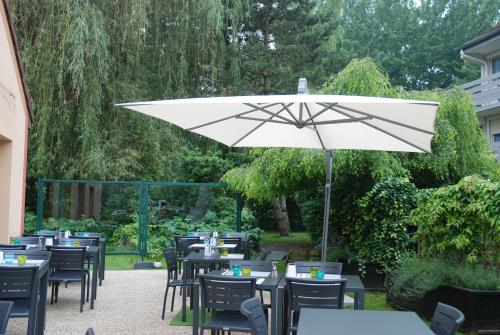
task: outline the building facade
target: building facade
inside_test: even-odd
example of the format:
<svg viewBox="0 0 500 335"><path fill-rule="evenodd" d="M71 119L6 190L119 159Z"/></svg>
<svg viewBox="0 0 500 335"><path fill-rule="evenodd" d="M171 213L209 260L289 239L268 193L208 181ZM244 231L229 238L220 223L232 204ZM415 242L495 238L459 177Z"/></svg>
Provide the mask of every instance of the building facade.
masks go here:
<svg viewBox="0 0 500 335"><path fill-rule="evenodd" d="M466 43L461 47L460 54L462 58L481 66L481 77L477 80L461 85L464 89L471 93L477 109L477 115L485 132L485 134L498 160L500 160L500 23L494 28Z"/></svg>
<svg viewBox="0 0 500 335"><path fill-rule="evenodd" d="M6 243L10 236L19 236L23 231L24 222L25 190L28 132L33 120L29 98L22 70L21 61L14 32L7 5L5 0L0 0L0 243Z"/></svg>

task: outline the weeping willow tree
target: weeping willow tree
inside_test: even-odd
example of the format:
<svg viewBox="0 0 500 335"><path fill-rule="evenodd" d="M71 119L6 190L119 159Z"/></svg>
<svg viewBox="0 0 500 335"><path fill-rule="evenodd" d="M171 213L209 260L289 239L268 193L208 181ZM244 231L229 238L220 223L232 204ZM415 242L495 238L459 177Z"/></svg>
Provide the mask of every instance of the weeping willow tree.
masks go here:
<svg viewBox="0 0 500 335"><path fill-rule="evenodd" d="M30 135L29 154L29 175L38 177L120 179L140 178L155 179L170 177L178 170L178 150L188 139L174 128L156 120L112 107L116 102L137 100L226 94L225 84L239 81L239 52L236 40L237 28L245 13L245 0L210 0L198 1L176 0L124 0L104 1L82 0L47 0L33 1L11 0L9 4L20 44L20 48L37 122Z"/></svg>

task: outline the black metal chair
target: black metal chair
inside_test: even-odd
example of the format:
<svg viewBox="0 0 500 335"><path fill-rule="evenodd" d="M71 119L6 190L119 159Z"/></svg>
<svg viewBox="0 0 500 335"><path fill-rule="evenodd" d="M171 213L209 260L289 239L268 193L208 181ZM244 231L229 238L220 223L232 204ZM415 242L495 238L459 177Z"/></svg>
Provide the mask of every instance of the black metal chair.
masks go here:
<svg viewBox="0 0 500 335"><path fill-rule="evenodd" d="M438 303L435 310L433 317L431 326L431 330L437 335L455 335L459 328L465 320L463 313L455 307L442 303Z"/></svg>
<svg viewBox="0 0 500 335"><path fill-rule="evenodd" d="M252 271L267 272L272 272L272 262L270 261L247 260L242 260L240 261L230 261L230 267L232 268L233 265L237 264L241 266L242 267L250 267ZM260 297L263 304L264 304L263 295L262 290L259 290ZM269 305L265 305L265 308L269 308L271 306Z"/></svg>
<svg viewBox="0 0 500 335"><path fill-rule="evenodd" d="M89 299L90 277L90 271L84 267L86 247L75 247L49 246L48 250L52 252L51 259L51 271L48 280L52 284L51 299L51 304L54 303L54 297L57 304L59 285L62 282L81 282L80 312L83 312L83 305L85 301L85 288L87 288L87 302Z"/></svg>
<svg viewBox="0 0 500 335"><path fill-rule="evenodd" d="M264 311L262 303L256 298L252 298L243 302L240 307L240 312L249 320L251 327L252 335L268 335L268 331L267 320Z"/></svg>
<svg viewBox="0 0 500 335"><path fill-rule="evenodd" d="M166 248L164 251L164 257L167 264L167 283L165 291L164 298L162 313L162 320L164 320L167 297L169 288L173 286L173 292L171 302L171 311L173 311L173 307L174 303L176 287L180 286L182 287L189 286L193 286L193 280L191 279L186 280L178 279L177 256L175 248Z"/></svg>
<svg viewBox="0 0 500 335"><path fill-rule="evenodd" d="M203 334L205 329L209 329L215 331L234 331L251 333L251 327L250 322L240 311L241 304L245 301L255 296L256 278L219 276L203 274L199 276L201 291L201 311L200 334ZM211 319L207 322L206 317L207 308L211 309Z"/></svg>
<svg viewBox="0 0 500 335"><path fill-rule="evenodd" d="M190 237L180 236L176 236L174 237L175 247L177 252L177 256L180 257L184 257L188 255L191 251L189 247L189 245L196 244L194 243L199 243L200 240L199 237ZM182 261L178 259L178 270L180 274L180 272L182 268Z"/></svg>
<svg viewBox="0 0 500 335"><path fill-rule="evenodd" d="M289 322L287 331L287 335L291 332L296 333L301 308L343 309L343 300L346 283L346 279L334 280L298 279L287 278L288 306L288 318Z"/></svg>
<svg viewBox="0 0 500 335"><path fill-rule="evenodd" d="M37 267L22 267L0 266L0 281L1 285L0 296L0 300L5 301L10 301L14 303L10 315L11 318L29 318L28 323L28 334L34 333L36 321L35 315L30 315L31 310L38 302L39 297L36 293L37 283Z"/></svg>
<svg viewBox="0 0 500 335"><path fill-rule="evenodd" d="M299 273L309 273L312 266L317 267L326 274L334 274L341 275L342 271L342 263L338 262L295 262L296 272Z"/></svg>
<svg viewBox="0 0 500 335"><path fill-rule="evenodd" d="M7 327L10 315L14 305L14 302L10 301L0 301L0 334L5 334Z"/></svg>
<svg viewBox="0 0 500 335"><path fill-rule="evenodd" d="M224 244L236 244L236 248L232 249L233 252L237 253L241 253L242 251L242 242L241 238L221 238L218 240L224 241Z"/></svg>
<svg viewBox="0 0 500 335"><path fill-rule="evenodd" d="M28 245L22 244L13 245L9 244L0 244L0 250L26 250L27 246Z"/></svg>

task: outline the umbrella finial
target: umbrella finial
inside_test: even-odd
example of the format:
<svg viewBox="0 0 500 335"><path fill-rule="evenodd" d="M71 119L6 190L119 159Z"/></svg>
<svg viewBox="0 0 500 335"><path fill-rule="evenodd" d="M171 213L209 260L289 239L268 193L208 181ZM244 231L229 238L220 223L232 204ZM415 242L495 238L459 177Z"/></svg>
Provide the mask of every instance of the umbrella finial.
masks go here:
<svg viewBox="0 0 500 335"><path fill-rule="evenodd" d="M309 93L307 85L307 79L305 78L299 78L298 85L298 94L307 94Z"/></svg>

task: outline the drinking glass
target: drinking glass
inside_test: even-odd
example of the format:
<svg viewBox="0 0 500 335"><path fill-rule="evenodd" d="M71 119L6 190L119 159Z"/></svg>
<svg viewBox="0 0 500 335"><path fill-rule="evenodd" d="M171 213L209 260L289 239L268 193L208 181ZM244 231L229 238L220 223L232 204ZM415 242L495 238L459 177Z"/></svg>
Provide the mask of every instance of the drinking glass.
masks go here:
<svg viewBox="0 0 500 335"><path fill-rule="evenodd" d="M228 255L228 248L222 248L222 256L227 257Z"/></svg>
<svg viewBox="0 0 500 335"><path fill-rule="evenodd" d="M27 255L18 255L17 260L18 258L18 263L20 266L24 266L26 263L27 259Z"/></svg>
<svg viewBox="0 0 500 335"><path fill-rule="evenodd" d="M239 264L236 264L232 266L232 272L234 276L240 276L241 272L240 269L241 269Z"/></svg>
<svg viewBox="0 0 500 335"><path fill-rule="evenodd" d="M243 267L245 268L242 268L242 275L246 277L250 276L251 274L251 268L247 267Z"/></svg>
<svg viewBox="0 0 500 335"><path fill-rule="evenodd" d="M15 253L9 252L4 251L4 259L6 264L10 264L13 263L14 257L15 257L14 254Z"/></svg>
<svg viewBox="0 0 500 335"><path fill-rule="evenodd" d="M314 278L312 279L316 278L317 272L319 270L318 267L312 266L314 267L310 267L310 272L311 278Z"/></svg>
<svg viewBox="0 0 500 335"><path fill-rule="evenodd" d="M324 271L320 271L319 269L316 273L316 278L319 279L324 279L325 274Z"/></svg>

